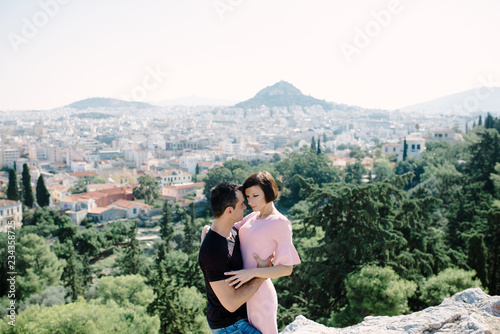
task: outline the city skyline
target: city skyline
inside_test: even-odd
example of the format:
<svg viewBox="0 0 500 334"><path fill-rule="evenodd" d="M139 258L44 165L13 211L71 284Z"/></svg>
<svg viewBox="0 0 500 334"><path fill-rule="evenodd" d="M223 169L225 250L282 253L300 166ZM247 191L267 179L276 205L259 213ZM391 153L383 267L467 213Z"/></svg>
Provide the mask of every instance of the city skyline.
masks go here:
<svg viewBox="0 0 500 334"><path fill-rule="evenodd" d="M9 1L0 3L0 47L3 51L0 55L0 110L51 109L90 97L104 97L152 103L191 96L238 101L250 99L260 90L281 80L292 83L304 93L327 101L371 108L396 109L482 86L500 86L500 45L494 43L500 24L495 18L500 5L490 0L476 2L447 0L436 3L429 1L361 1L354 3L343 3L339 1L257 1L215 0L180 3L117 1L106 2L86 1L39 0L21 2Z"/></svg>

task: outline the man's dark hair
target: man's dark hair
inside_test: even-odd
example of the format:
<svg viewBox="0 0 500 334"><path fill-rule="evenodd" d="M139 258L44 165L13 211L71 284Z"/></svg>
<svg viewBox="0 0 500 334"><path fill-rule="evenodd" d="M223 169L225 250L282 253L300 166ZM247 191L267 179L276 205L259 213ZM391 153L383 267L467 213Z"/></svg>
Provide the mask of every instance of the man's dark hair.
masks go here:
<svg viewBox="0 0 500 334"><path fill-rule="evenodd" d="M237 191L241 191L241 186L237 184L230 182L224 182L217 185L211 189L211 207L214 218L221 217L227 207L235 208L238 201L236 193Z"/></svg>
<svg viewBox="0 0 500 334"><path fill-rule="evenodd" d="M279 195L278 187L274 179L270 173L266 171L262 172L258 172L251 175L246 179L242 187L242 191L244 195L247 188L257 185L263 190L265 197L266 203L272 202L272 201L276 200Z"/></svg>

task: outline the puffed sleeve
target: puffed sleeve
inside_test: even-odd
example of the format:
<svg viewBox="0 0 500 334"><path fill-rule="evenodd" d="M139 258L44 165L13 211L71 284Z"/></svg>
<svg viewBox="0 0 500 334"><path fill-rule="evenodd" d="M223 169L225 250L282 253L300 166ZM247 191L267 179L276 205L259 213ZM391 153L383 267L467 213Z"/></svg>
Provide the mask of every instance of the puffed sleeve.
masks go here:
<svg viewBox="0 0 500 334"><path fill-rule="evenodd" d="M284 218L285 219L278 219L274 222L272 230L273 237L277 243L277 246L275 254L274 265L294 265L302 263L299 256L292 242L292 226L288 219Z"/></svg>
<svg viewBox="0 0 500 334"><path fill-rule="evenodd" d="M238 230L252 217L258 214L260 212L252 212L246 216L240 221L236 223L235 223L234 227Z"/></svg>

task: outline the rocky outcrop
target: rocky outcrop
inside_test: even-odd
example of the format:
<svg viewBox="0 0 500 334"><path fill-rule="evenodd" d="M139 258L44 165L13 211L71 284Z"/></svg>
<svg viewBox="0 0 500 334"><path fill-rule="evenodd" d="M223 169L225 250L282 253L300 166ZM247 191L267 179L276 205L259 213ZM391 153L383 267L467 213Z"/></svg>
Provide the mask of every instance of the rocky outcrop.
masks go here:
<svg viewBox="0 0 500 334"><path fill-rule="evenodd" d="M464 290L445 300L438 306L428 308L408 315L394 316L367 316L363 322L353 326L344 328L330 328L316 323L302 316L298 316L292 323L285 328L282 334L381 334L433 334L441 333L500 334L500 296L489 296L478 288Z"/></svg>

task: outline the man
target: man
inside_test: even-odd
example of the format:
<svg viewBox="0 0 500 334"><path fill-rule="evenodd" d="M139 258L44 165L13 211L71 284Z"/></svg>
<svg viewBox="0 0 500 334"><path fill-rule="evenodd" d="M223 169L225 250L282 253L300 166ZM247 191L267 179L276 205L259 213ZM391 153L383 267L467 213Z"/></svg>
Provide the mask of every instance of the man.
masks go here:
<svg viewBox="0 0 500 334"><path fill-rule="evenodd" d="M257 290L264 279L260 278L255 278L237 289L229 285L226 281L228 277L223 273L231 271L243 269L243 262L240 249L238 231L232 226L242 219L246 206L244 202L244 198L239 185L229 182L225 182L218 185L211 190L211 206L214 217L213 224L203 240L199 254L199 263L204 275L208 301L207 320L213 333L239 333L260 334L260 332L248 323L247 317L246 302ZM266 263L259 261L259 266L267 266L271 263L269 258Z"/></svg>

